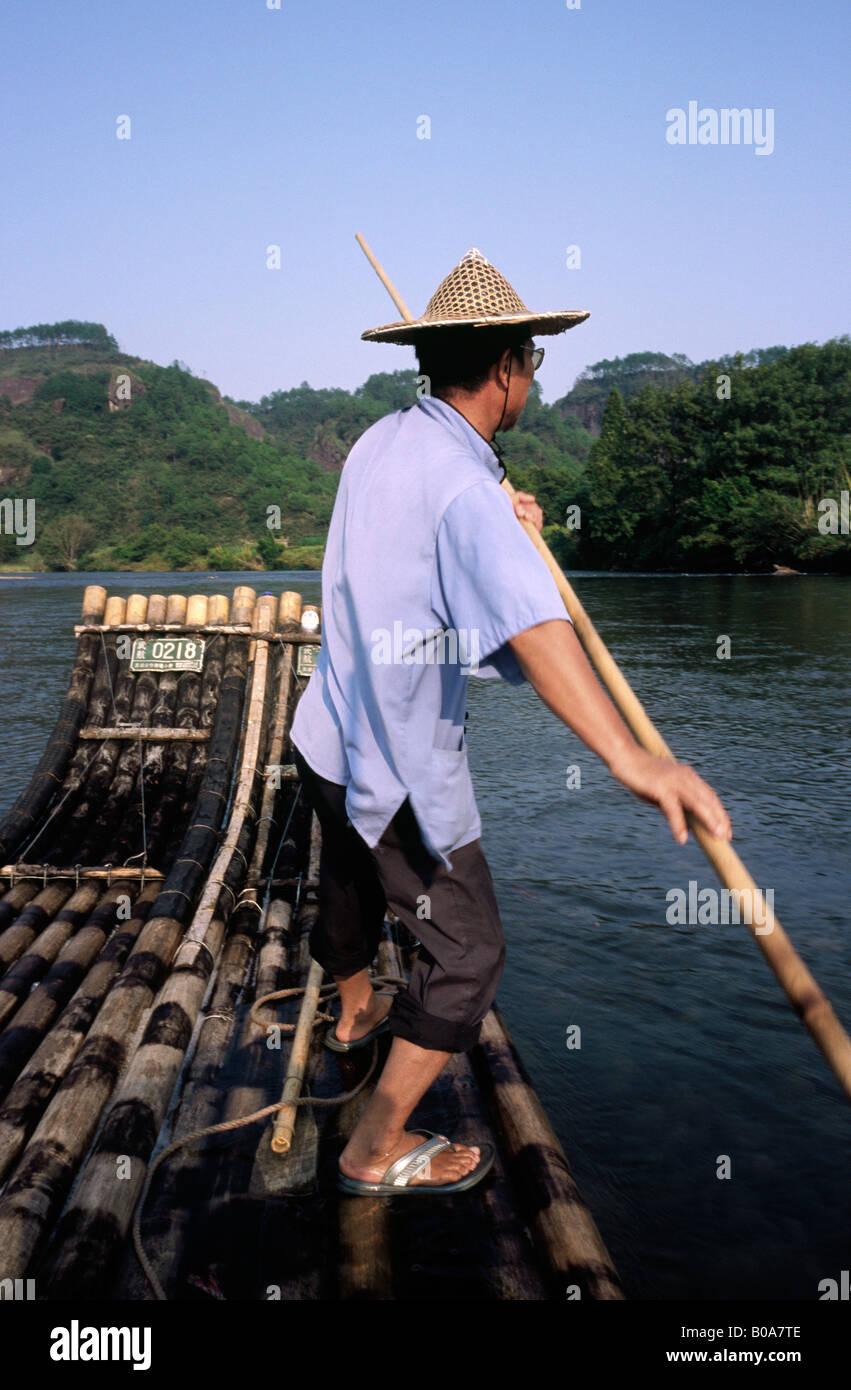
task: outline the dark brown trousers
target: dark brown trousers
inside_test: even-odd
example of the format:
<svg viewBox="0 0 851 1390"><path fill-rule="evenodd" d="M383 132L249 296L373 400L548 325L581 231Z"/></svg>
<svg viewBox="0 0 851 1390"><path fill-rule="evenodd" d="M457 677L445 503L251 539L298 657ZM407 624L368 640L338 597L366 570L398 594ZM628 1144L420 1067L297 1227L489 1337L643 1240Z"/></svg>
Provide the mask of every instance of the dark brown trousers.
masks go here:
<svg viewBox="0 0 851 1390"><path fill-rule="evenodd" d="M409 801L405 800L373 850L349 823L345 806L346 788L318 776L295 748L295 759L306 798L318 817L322 831L318 917L310 936L310 954L328 973L345 979L370 965L376 955L386 908L390 907L421 945L406 989L399 990L389 1015L390 1032L428 1049L463 1053L477 1042L481 1024L496 995L505 960L505 942L490 872L479 839L451 852L452 870L434 858L424 845Z"/></svg>

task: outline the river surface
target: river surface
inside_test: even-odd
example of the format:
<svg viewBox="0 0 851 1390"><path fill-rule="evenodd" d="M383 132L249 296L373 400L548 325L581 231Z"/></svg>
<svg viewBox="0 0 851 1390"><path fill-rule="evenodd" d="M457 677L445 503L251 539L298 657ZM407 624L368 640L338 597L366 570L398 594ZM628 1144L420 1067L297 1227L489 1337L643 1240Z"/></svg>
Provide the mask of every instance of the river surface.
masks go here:
<svg viewBox="0 0 851 1390"><path fill-rule="evenodd" d="M631 797L528 688L472 679L469 691L469 757L508 944L508 958L497 1001L632 1299L818 1299L820 1281L851 1267L851 1114L827 1064L797 1019L746 926L668 922L671 891L718 887L695 842L678 848L660 814ZM734 822L734 844L847 1028L851 1029L851 582L835 577L576 575L571 578L596 626L670 747L717 788ZM320 599L318 574L276 575L46 575L0 580L0 814L8 808L36 765L64 697L84 584L99 581L112 592L230 592L237 581Z"/></svg>

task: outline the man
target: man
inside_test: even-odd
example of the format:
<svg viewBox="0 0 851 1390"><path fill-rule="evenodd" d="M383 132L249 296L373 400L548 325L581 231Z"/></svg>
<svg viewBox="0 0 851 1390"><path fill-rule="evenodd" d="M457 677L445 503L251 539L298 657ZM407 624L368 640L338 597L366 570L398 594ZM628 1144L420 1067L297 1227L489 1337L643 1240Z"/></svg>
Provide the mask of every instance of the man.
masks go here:
<svg viewBox="0 0 851 1390"><path fill-rule="evenodd" d="M640 748L596 680L551 575L514 513L542 526L541 508L525 493L513 504L499 482L501 471L494 436L518 421L543 350L535 348L531 334L563 332L588 316L583 310L532 314L497 270L473 249L440 285L420 320L370 330L364 339L414 343L428 395L378 421L354 444L342 472L322 570L323 642L319 660L293 721L292 738L305 792L321 821L320 912L309 942L312 954L339 986L342 1015L325 1040L336 1051L351 1051L389 1029L393 1043L374 1092L339 1160L339 1186L350 1193L429 1193L463 1190L480 1180L494 1159L491 1145L453 1145L447 1137L404 1129L409 1116L452 1054L473 1047L502 975L505 945L466 758L464 727L468 675L530 682L543 701L605 762L615 779L663 811L678 842L687 839L685 813L692 810L715 834L731 836L729 818L714 792L689 767L654 757ZM374 991L368 976L388 904L421 944L407 987L390 998Z"/></svg>

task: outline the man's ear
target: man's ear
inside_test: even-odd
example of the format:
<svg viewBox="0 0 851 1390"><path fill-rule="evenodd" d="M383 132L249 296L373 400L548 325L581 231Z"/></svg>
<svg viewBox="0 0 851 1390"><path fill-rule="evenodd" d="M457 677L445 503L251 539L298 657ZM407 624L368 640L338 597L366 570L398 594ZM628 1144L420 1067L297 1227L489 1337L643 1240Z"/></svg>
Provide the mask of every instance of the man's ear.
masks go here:
<svg viewBox="0 0 851 1390"><path fill-rule="evenodd" d="M511 363L512 353L512 349L506 349L501 355L496 365L497 369L496 378L498 383L503 390L507 389L509 382L509 364Z"/></svg>

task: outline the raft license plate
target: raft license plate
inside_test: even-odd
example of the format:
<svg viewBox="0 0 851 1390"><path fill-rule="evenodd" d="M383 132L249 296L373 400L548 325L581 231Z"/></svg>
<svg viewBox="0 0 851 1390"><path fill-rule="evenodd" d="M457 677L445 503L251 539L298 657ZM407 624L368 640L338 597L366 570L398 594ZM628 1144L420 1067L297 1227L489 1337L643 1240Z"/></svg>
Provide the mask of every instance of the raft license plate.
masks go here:
<svg viewBox="0 0 851 1390"><path fill-rule="evenodd" d="M316 666L320 650L319 645L306 644L299 647L297 663L297 675L302 676L310 676Z"/></svg>
<svg viewBox="0 0 851 1390"><path fill-rule="evenodd" d="M202 671L205 642L197 639L183 637L175 638L136 639L133 645L130 664L130 669L135 672L154 671Z"/></svg>

